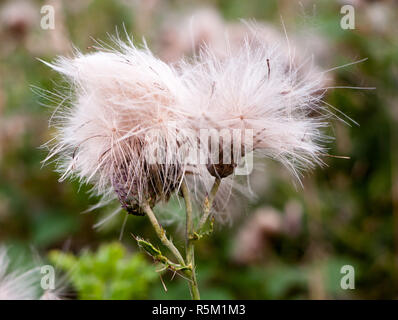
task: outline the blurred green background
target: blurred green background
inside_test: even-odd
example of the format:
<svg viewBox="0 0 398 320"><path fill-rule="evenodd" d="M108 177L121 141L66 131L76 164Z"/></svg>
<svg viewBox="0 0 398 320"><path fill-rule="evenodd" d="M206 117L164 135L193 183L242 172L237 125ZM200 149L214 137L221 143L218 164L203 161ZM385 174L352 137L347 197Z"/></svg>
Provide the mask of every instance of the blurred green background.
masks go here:
<svg viewBox="0 0 398 320"><path fill-rule="evenodd" d="M60 183L52 165L41 167L47 152L39 147L52 137L48 122L53 109L32 90L33 85L52 92L59 77L35 58L51 61L57 55L71 54L71 43L86 53L94 43L93 38L108 41L107 33L114 34L116 25L122 31L123 24L139 43L144 36L155 53L169 61L181 54L188 54L184 40L188 33L184 18L201 11L200 23L207 26L202 39L211 39L212 26L217 22L229 26L236 24L240 18L252 19L272 25L282 33L281 15L289 37L297 37L307 53L314 53L316 63L324 70L366 58L365 62L335 70L331 74L334 86L355 86L376 87L376 90L333 89L329 91L326 101L357 121L359 126L333 121L330 131L337 139L330 144L330 154L349 156L349 160L329 157L325 159L327 166L305 175L302 187L293 180L283 168L269 160L264 162L264 172L251 178L253 187L258 196L230 210L234 218L230 225L216 225L213 235L199 242L196 252L202 299L394 299L398 296L398 3L394 1L266 1L218 0L198 1L80 0L56 1L0 1L0 243L8 246L12 257L23 257L23 265L35 264L33 251L69 273L68 298L112 298L187 299L189 295L184 279L167 272L161 274L167 288L166 292L151 260L138 249L130 233L155 240L147 219L129 215L121 234L125 213L121 214L96 230L93 225L111 212L113 208L104 208L83 214L86 209L98 200L88 196L89 186L80 187L76 181ZM355 30L345 30L340 27L340 9L347 2L355 7ZM55 30L43 30L40 26L40 7L50 3L55 9ZM345 264L355 267L355 290L344 290L340 287L341 269ZM166 212L179 209L172 202ZM172 224L169 228L179 231L179 225ZM177 237L177 245L183 246L183 239ZM104 282L113 290L104 290Z"/></svg>

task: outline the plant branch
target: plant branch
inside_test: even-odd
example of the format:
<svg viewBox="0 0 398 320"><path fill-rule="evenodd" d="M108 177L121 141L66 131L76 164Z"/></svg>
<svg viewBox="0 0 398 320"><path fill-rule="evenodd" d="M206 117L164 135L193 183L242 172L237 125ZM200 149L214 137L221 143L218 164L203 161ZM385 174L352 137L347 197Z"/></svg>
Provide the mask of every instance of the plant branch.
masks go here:
<svg viewBox="0 0 398 320"><path fill-rule="evenodd" d="M190 193L189 191L185 180L184 179L181 185L181 191L185 202L186 210L186 245L188 246L189 239L193 232L193 224L192 207L192 203L190 197Z"/></svg>
<svg viewBox="0 0 398 320"><path fill-rule="evenodd" d="M202 229L209 217L214 200L218 190L221 182L221 178L217 177L215 179L212 187L210 193L206 196L203 207L203 214L201 218L199 223L198 230L199 231Z"/></svg>
<svg viewBox="0 0 398 320"><path fill-rule="evenodd" d="M180 271L180 270L184 271L188 269L188 267L184 265L178 264L173 262L163 255L162 252L148 241L143 239L139 237L134 237L136 236L132 235L133 237L137 242L138 246L145 250L154 260L163 264L168 268L174 271Z"/></svg>
<svg viewBox="0 0 398 320"><path fill-rule="evenodd" d="M168 239L166 235L166 231L163 228L159 223L154 213L148 203L145 201L142 206L142 208L147 215L157 235L163 244L170 250L181 265L185 266L186 264L184 260L184 259L179 251L175 246L172 241Z"/></svg>
<svg viewBox="0 0 398 320"><path fill-rule="evenodd" d="M186 233L185 231L186 239L186 260L188 265L191 269L191 275L189 285L191 295L193 300L200 300L200 295L197 282L196 275L196 271L194 255L194 244L192 240L193 230L193 220L192 203L190 197L190 193L185 180L182 181L181 190L184 198L186 209Z"/></svg>

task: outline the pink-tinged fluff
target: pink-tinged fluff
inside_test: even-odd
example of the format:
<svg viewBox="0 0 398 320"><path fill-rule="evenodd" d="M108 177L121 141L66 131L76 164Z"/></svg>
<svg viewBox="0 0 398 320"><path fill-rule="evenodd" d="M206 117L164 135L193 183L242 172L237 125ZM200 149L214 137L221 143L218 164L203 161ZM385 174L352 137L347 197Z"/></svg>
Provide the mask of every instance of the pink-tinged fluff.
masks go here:
<svg viewBox="0 0 398 320"><path fill-rule="evenodd" d="M19 270L10 273L9 269L10 261L8 257L6 248L0 246L0 300L31 300L36 299L38 290L37 289L40 283L38 275L39 275L39 270L36 268L23 272Z"/></svg>
<svg viewBox="0 0 398 320"><path fill-rule="evenodd" d="M65 97L69 105L60 105L54 115L57 131L54 144L47 160L58 155L58 168L63 174L61 179L71 176L77 176L81 181L93 184L95 192L108 200L117 195L123 207L132 213L141 214L139 208L141 201L146 200L153 206L158 200L166 198L178 187L185 171L184 157L179 146L192 144L195 140L186 130L186 115L183 107L184 87L175 70L153 56L147 48L138 49L130 41L128 45L117 40L118 50L101 48L95 53L84 55L79 53L72 59L60 58L53 64L48 65L65 76L71 87L70 95ZM156 160L152 155L159 155Z"/></svg>
<svg viewBox="0 0 398 320"><path fill-rule="evenodd" d="M309 62L299 65L293 61L294 54L288 43L267 42L263 37L258 38L254 29L253 34L245 40L239 48L227 49L223 55L219 55L210 47L203 50L199 56L190 62L182 62L173 67L154 57L148 48L138 49L130 41L126 44L116 39L116 48L97 48L96 52L84 55L78 52L74 58L60 58L54 63L48 65L63 75L70 86L69 93L61 97L64 101L56 108L53 118L58 133L50 144L50 154L46 160L55 159L63 178L78 177L81 182L92 184L96 194L103 196L104 203L117 197L123 208L133 214L142 214L140 208L144 200L153 206L159 201L168 198L172 192L177 191L183 178L189 173L189 181L192 191L201 190L202 195L209 191L215 177L225 178L216 203L225 204L232 187L230 178L239 160L232 157L232 163L189 163L190 152L195 151L211 161L212 156L207 149L208 141L201 138L200 129L215 129L219 133L225 130L234 135L234 130L240 130L240 141L238 146L231 146L234 152L239 149L245 156L253 150L258 157L269 157L282 163L299 179L302 171L322 163L321 156L326 153L323 144L328 138L322 132L332 113L325 108L322 99L323 95L324 73L318 72ZM249 145L245 138L252 132L253 143ZM152 158L155 153L163 155L160 160Z"/></svg>
<svg viewBox="0 0 398 320"><path fill-rule="evenodd" d="M34 267L27 270L23 270L19 268L10 271L10 261L6 247L0 245L0 300L60 300L64 294L65 288L61 286L58 286L59 280L55 278L57 286L52 289L43 290L41 286L41 278L44 274L41 273L40 267Z"/></svg>
<svg viewBox="0 0 398 320"><path fill-rule="evenodd" d="M332 114L323 107L322 97L324 93L322 89L323 73L317 73L310 68L305 74L301 73L302 66L296 66L289 62L291 53L282 51L278 44L246 40L239 50L229 50L225 57L219 57L213 53L211 49L205 49L193 63L185 63L181 64L182 77L190 95L185 104L195 113L193 124L198 128L232 129L242 129L242 135L245 129L253 130L253 149L258 156L269 157L279 161L287 167L299 178L301 172L323 162L320 157L324 152L323 142L327 139L321 129L328 125L327 118Z"/></svg>

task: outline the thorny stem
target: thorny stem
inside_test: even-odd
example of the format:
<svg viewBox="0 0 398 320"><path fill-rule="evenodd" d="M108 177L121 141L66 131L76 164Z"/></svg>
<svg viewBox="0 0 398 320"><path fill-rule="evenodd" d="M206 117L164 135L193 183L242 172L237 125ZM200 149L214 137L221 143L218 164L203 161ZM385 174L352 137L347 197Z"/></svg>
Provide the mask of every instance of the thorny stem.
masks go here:
<svg viewBox="0 0 398 320"><path fill-rule="evenodd" d="M143 203L142 208L147 215L154 229L162 243L171 251L180 264L184 266L186 265L184 259L179 251L175 246L172 241L171 241L167 238L165 230L162 227L157 220L155 215L151 208L147 202Z"/></svg>
<svg viewBox="0 0 398 320"><path fill-rule="evenodd" d="M210 192L206 197L204 202L203 209L203 214L200 220L198 228L199 232L202 229L209 217L213 203L221 182L221 178L217 177L216 177Z"/></svg>
<svg viewBox="0 0 398 320"><path fill-rule="evenodd" d="M186 240L186 258L187 264L191 270L191 275L189 285L191 296L193 300L200 300L200 295L197 282L196 275L196 271L194 255L194 243L192 239L193 231L192 203L190 197L190 193L185 180L182 181L181 190L184 198L186 209L186 234L185 232Z"/></svg>
<svg viewBox="0 0 398 320"><path fill-rule="evenodd" d="M193 223L192 201L191 203L190 193L185 180L182 180L181 191L184 198L186 209L186 234L185 232L186 240L186 262L181 254L172 241L167 238L166 232L159 223L153 211L147 202L143 202L142 209L147 215L157 235L161 241L173 254L178 261L180 265L178 266L168 261L161 261L176 270L184 270L184 272L189 278L188 282L192 300L200 300L200 295L196 275L196 269L194 255L194 245L195 235ZM216 177L210 193L206 197L204 203L202 216L199 223L198 231L200 231L205 224L209 217L213 203L221 182L221 178ZM163 255L162 258L167 259Z"/></svg>
<svg viewBox="0 0 398 320"><path fill-rule="evenodd" d="M184 271L188 268L184 265L181 265L173 262L163 255L161 251L151 244L150 242L138 237L136 237L132 234L133 238L137 241L137 244L149 254L156 261L161 263L165 265L165 267L170 269L174 271L177 271L182 270Z"/></svg>

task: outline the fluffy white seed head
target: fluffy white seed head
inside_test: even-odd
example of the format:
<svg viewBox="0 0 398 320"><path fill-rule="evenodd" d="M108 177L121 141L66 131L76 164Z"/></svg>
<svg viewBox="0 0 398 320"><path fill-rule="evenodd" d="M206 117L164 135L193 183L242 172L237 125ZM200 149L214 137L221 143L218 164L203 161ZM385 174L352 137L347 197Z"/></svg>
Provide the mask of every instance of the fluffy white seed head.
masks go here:
<svg viewBox="0 0 398 320"><path fill-rule="evenodd" d="M322 133L321 129L329 124L325 121L330 115L322 105L322 92L323 74L310 71L304 74L300 73L300 68L291 63L287 63L290 59L289 52L282 51L277 43L270 43L246 40L239 50L229 50L227 55L221 58L214 54L211 49L205 49L193 63L184 63L180 66L183 71L182 76L190 94L190 100L186 102L195 114L194 125L198 128L214 128L218 130L226 129L231 130L238 129L243 133L245 129L253 130L253 141L252 148L257 155L269 157L279 161L291 170L298 177L301 170L311 168L316 164L321 163L320 156L323 152L322 142L326 139Z"/></svg>
<svg viewBox="0 0 398 320"><path fill-rule="evenodd" d="M37 294L37 289L39 281L39 270L35 268L24 272L17 270L12 272L9 270L10 262L7 252L6 247L0 247L0 300L32 300L36 298Z"/></svg>
<svg viewBox="0 0 398 320"><path fill-rule="evenodd" d="M210 188L215 176L225 178L232 174L239 160L232 155L232 163L190 164L186 157L193 148L210 160L211 154L207 147L208 142L200 137L200 129L230 132L233 138L238 131L240 139L229 142L232 152L239 150L244 155L253 151L259 157L269 157L282 163L299 179L301 172L322 163L321 157L325 152L323 144L328 138L322 132L332 114L322 105L324 74L311 66L311 58L299 65L294 59L294 52L284 43L257 36L254 28L250 37L246 37L240 46L227 49L221 56L210 46L202 50L198 57L190 61L182 61L173 67L154 57L147 47L140 49L134 46L131 41L126 44L116 39L116 48L99 48L93 53L84 55L78 52L74 58L59 58L54 64L47 64L65 77L70 88L52 117L58 133L50 145L50 154L46 160L55 159L63 179L76 176L83 182L92 184L96 194L103 196L105 202L117 197L127 212L140 214L140 204L144 199L154 205L160 200L168 198L172 192L178 190L182 178L189 172L191 189L195 192L198 187L204 195ZM224 203L232 188L231 179L225 179L220 203ZM245 138L252 133L252 144ZM160 154L160 159L152 156Z"/></svg>
<svg viewBox="0 0 398 320"><path fill-rule="evenodd" d="M56 284L55 288L46 289L43 293L43 289L41 286L41 276L44 276L40 272L40 267L35 267L25 270L19 268L11 270L11 262L8 255L7 248L3 246L0 246L0 300L59 300L64 296L66 285L60 286L60 282L57 278L54 284Z"/></svg>
<svg viewBox="0 0 398 320"><path fill-rule="evenodd" d="M47 160L58 155L58 168L63 174L62 178L77 176L81 181L93 184L97 194L102 195L107 199L114 197L115 191L125 209L134 211L143 197L155 204L158 199L169 194L178 186L186 168L177 150L182 143L188 144L192 141L190 135L184 133L186 118L182 104L184 86L175 71L171 67L154 57L148 49L138 49L131 42L127 45L117 40L118 50L107 50L103 48L94 53L85 55L78 53L71 59L59 58L51 67L65 76L71 87L70 94L64 98L70 104L58 106L54 116L57 132L54 145Z"/></svg>

